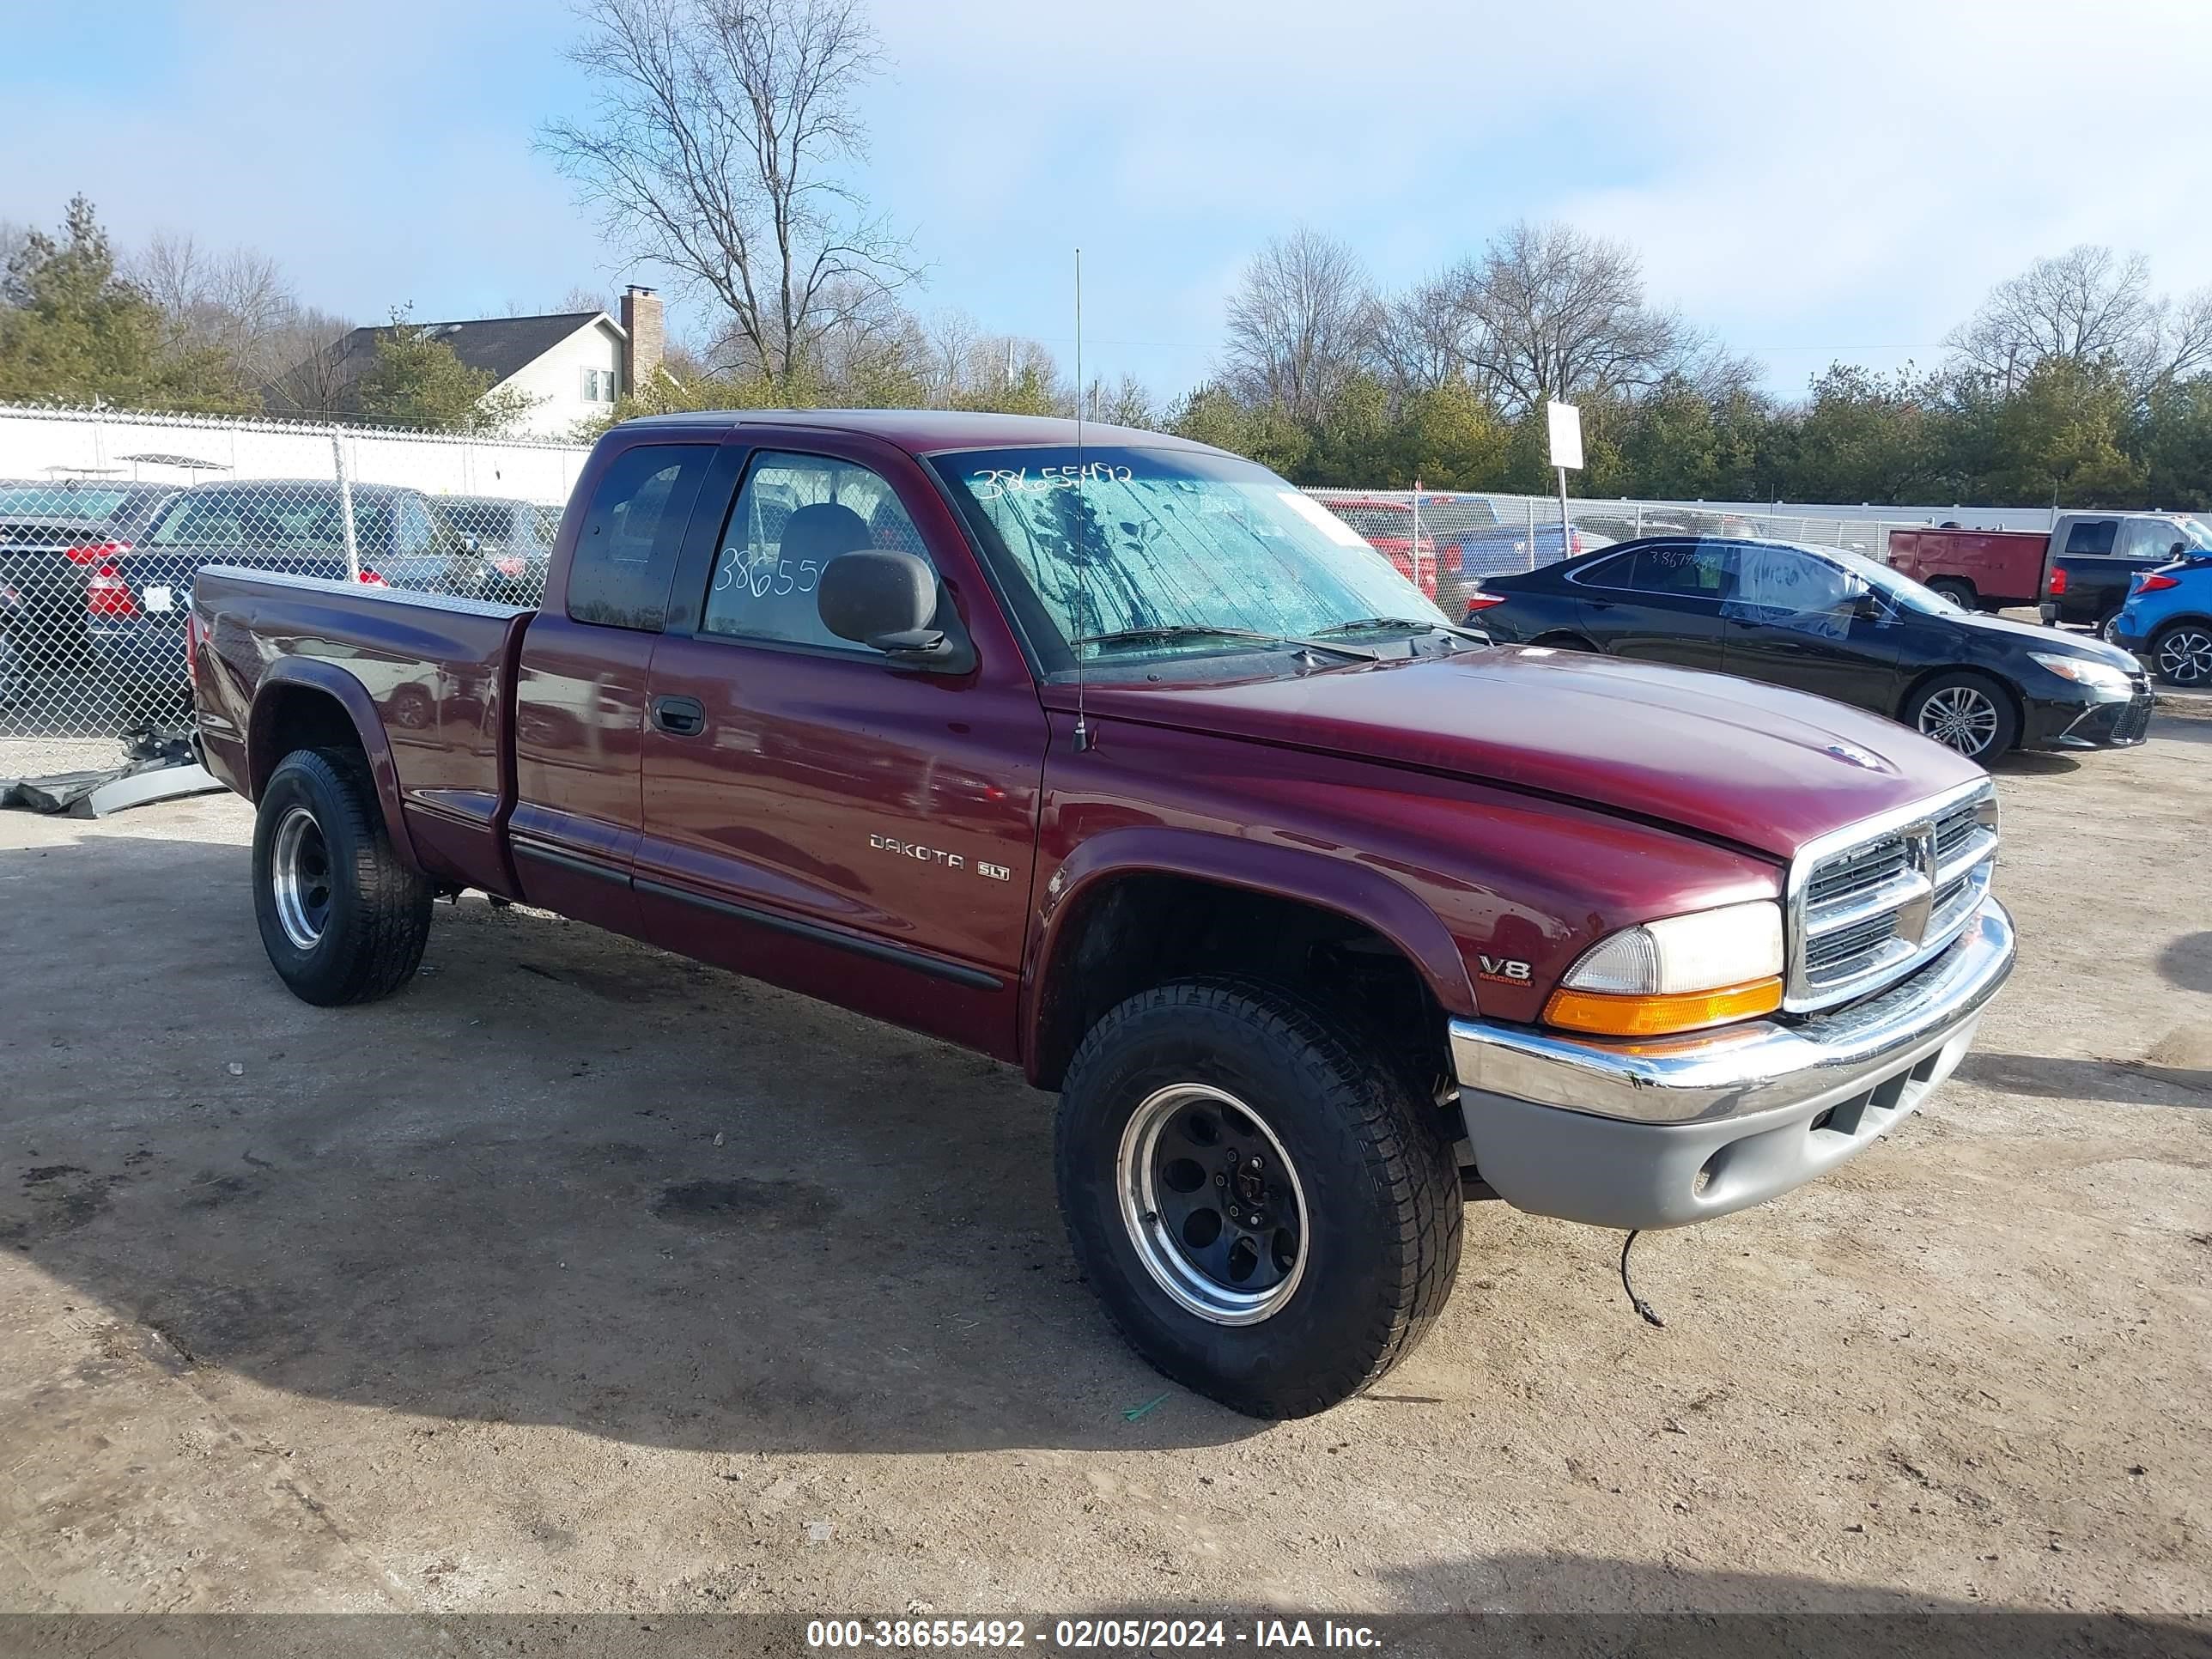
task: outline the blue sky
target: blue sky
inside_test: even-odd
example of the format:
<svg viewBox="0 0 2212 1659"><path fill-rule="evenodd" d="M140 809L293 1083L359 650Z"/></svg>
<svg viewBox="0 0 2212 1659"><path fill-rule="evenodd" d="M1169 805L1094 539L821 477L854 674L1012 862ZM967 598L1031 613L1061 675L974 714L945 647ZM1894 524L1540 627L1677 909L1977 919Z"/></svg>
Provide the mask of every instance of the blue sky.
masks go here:
<svg viewBox="0 0 2212 1659"><path fill-rule="evenodd" d="M2212 283L2212 153L2198 110L2212 76L2212 6L2197 0L1837 0L1813 8L1755 0L1600 0L1538 9L1480 1L1124 0L1077 9L1022 0L875 0L890 69L865 99L875 149L858 182L913 236L932 270L916 308L951 306L1069 355L1071 248L1085 248L1086 368L1177 394L1208 372L1225 295L1254 246L1301 221L1351 240L1384 284L1402 283L1470 251L1515 216L1558 217L1630 240L1643 254L1652 295L1762 360L1775 389L1794 392L1829 359L1923 363L1988 287L2036 256L2090 240L2148 253L2160 286L2179 293ZM373 321L406 301L426 319L551 305L577 283L618 287L619 261L532 141L539 121L581 110L587 91L561 53L577 25L546 0L106 3L9 8L0 68L0 218L47 222L82 189L126 244L162 227L275 254L307 301Z"/></svg>

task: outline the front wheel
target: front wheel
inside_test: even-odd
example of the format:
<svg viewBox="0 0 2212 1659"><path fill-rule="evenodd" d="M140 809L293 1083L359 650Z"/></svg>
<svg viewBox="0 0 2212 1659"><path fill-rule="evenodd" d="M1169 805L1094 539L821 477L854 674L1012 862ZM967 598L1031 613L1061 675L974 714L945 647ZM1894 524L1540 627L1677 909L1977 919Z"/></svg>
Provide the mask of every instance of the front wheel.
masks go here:
<svg viewBox="0 0 2212 1659"><path fill-rule="evenodd" d="M1972 759L1986 763L2009 750L2019 738L2018 720L2006 691L1989 677L1969 671L1939 675L1919 689L1908 702L1902 717L1923 733Z"/></svg>
<svg viewBox="0 0 2212 1659"><path fill-rule="evenodd" d="M2153 641L2149 653L2157 675L2164 683L2179 687L2200 688L2212 685L2212 626L2196 622L2181 622L2162 629Z"/></svg>
<svg viewBox="0 0 2212 1659"><path fill-rule="evenodd" d="M1276 1419L1315 1413L1364 1390L1414 1347L1446 1302L1457 1269L1463 1209L1457 1168L1437 1106L1421 1099L1376 1047L1337 1031L1309 1006L1278 991L1224 981L1193 980L1146 991L1110 1011L1089 1034L1069 1067L1055 1136L1059 1193L1076 1256L1109 1315L1136 1351L1167 1376L1249 1415Z"/></svg>
<svg viewBox="0 0 2212 1659"><path fill-rule="evenodd" d="M270 960L289 990L309 1003L329 1006L374 1000L398 990L416 971L428 941L434 893L428 879L401 861L388 838L366 767L359 757L339 750L300 750L284 757L272 774L258 803L252 860L256 919Z"/></svg>

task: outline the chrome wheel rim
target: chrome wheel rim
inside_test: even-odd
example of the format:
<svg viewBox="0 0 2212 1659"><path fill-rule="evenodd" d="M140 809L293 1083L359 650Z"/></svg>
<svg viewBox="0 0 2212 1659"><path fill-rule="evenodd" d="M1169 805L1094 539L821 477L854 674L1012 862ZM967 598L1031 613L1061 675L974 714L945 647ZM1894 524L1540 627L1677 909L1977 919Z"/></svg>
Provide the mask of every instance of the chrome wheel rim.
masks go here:
<svg viewBox="0 0 2212 1659"><path fill-rule="evenodd" d="M1945 688L1933 694L1923 703L1917 717L1918 729L1924 734L1970 757L1980 756L1993 742L1998 726L1998 712L1990 697L1973 686L1959 685Z"/></svg>
<svg viewBox="0 0 2212 1659"><path fill-rule="evenodd" d="M271 880L277 917L285 936L295 947L305 951L315 948L329 923L333 887L329 853L318 822L310 809L295 805L281 818L272 842Z"/></svg>
<svg viewBox="0 0 2212 1659"><path fill-rule="evenodd" d="M2156 657L2160 675L2172 684L2191 685L2212 680L2212 634L2195 628L2175 630L2160 641Z"/></svg>
<svg viewBox="0 0 2212 1659"><path fill-rule="evenodd" d="M1243 1326L1264 1322L1288 1303L1302 1279L1309 1255L1306 1208L1297 1171L1273 1130L1243 1102L1212 1085L1184 1082L1158 1090L1139 1104L1126 1126L1119 1152L1116 1184L1124 1224L1136 1253L1154 1281L1184 1310L1217 1325Z"/></svg>

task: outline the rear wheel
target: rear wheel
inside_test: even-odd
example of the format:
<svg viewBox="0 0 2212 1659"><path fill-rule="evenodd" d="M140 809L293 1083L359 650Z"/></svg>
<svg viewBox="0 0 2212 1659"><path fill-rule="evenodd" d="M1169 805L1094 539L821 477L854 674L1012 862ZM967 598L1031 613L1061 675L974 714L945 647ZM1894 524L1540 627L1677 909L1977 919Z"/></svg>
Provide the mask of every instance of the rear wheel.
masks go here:
<svg viewBox="0 0 2212 1659"><path fill-rule="evenodd" d="M1985 763L2009 750L2019 739L2018 722L2009 696L1996 681L1978 672L1960 672L1937 676L1916 691L1904 711L1904 720L1923 733L1972 759Z"/></svg>
<svg viewBox="0 0 2212 1659"><path fill-rule="evenodd" d="M1457 1170L1437 1108L1411 1088L1376 1044L1340 1033L1314 1010L1281 992L1223 981L1192 980L1142 993L1110 1011L1089 1034L1070 1066L1060 1110L1055 1150L1060 1199L1076 1255L1109 1315L1138 1352L1169 1377L1251 1416L1290 1418L1322 1410L1365 1389L1416 1346L1446 1301L1456 1270L1463 1211Z"/></svg>
<svg viewBox="0 0 2212 1659"><path fill-rule="evenodd" d="M272 774L258 804L252 854L256 916L269 958L286 986L302 1000L322 1006L376 1000L404 986L420 963L429 933L433 890L429 879L402 862L389 841L366 766L358 755L342 750L298 750L286 757Z"/></svg>
<svg viewBox="0 0 2212 1659"><path fill-rule="evenodd" d="M2152 642L2150 653L2157 677L2170 685L2195 688L2212 686L2212 625L2189 621L2174 623L2160 631Z"/></svg>
<svg viewBox="0 0 2212 1659"><path fill-rule="evenodd" d="M1962 579L1953 577L1939 577L1927 584L1931 590L1950 599L1962 609L1970 612L1978 609L1976 591L1971 583Z"/></svg>

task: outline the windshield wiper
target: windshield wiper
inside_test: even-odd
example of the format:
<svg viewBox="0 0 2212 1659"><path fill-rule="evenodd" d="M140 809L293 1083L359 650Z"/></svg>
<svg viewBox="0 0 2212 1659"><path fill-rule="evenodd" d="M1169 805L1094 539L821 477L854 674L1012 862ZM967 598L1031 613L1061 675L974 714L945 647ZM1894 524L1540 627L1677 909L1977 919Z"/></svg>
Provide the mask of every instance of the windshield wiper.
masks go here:
<svg viewBox="0 0 2212 1659"><path fill-rule="evenodd" d="M1187 624L1171 624L1120 630L1103 635L1082 636L1073 642L1079 647L1086 645L1103 647L1165 642L1200 638L1253 641L1271 645L1288 645L1337 654L1359 660L1376 660L1376 653L1361 648L1323 641L1276 635L1242 629Z"/></svg>
<svg viewBox="0 0 2212 1659"><path fill-rule="evenodd" d="M1404 629L1443 632L1460 637L1490 644L1488 637L1474 629L1431 620L1375 617L1344 622L1316 631L1319 635Z"/></svg>

